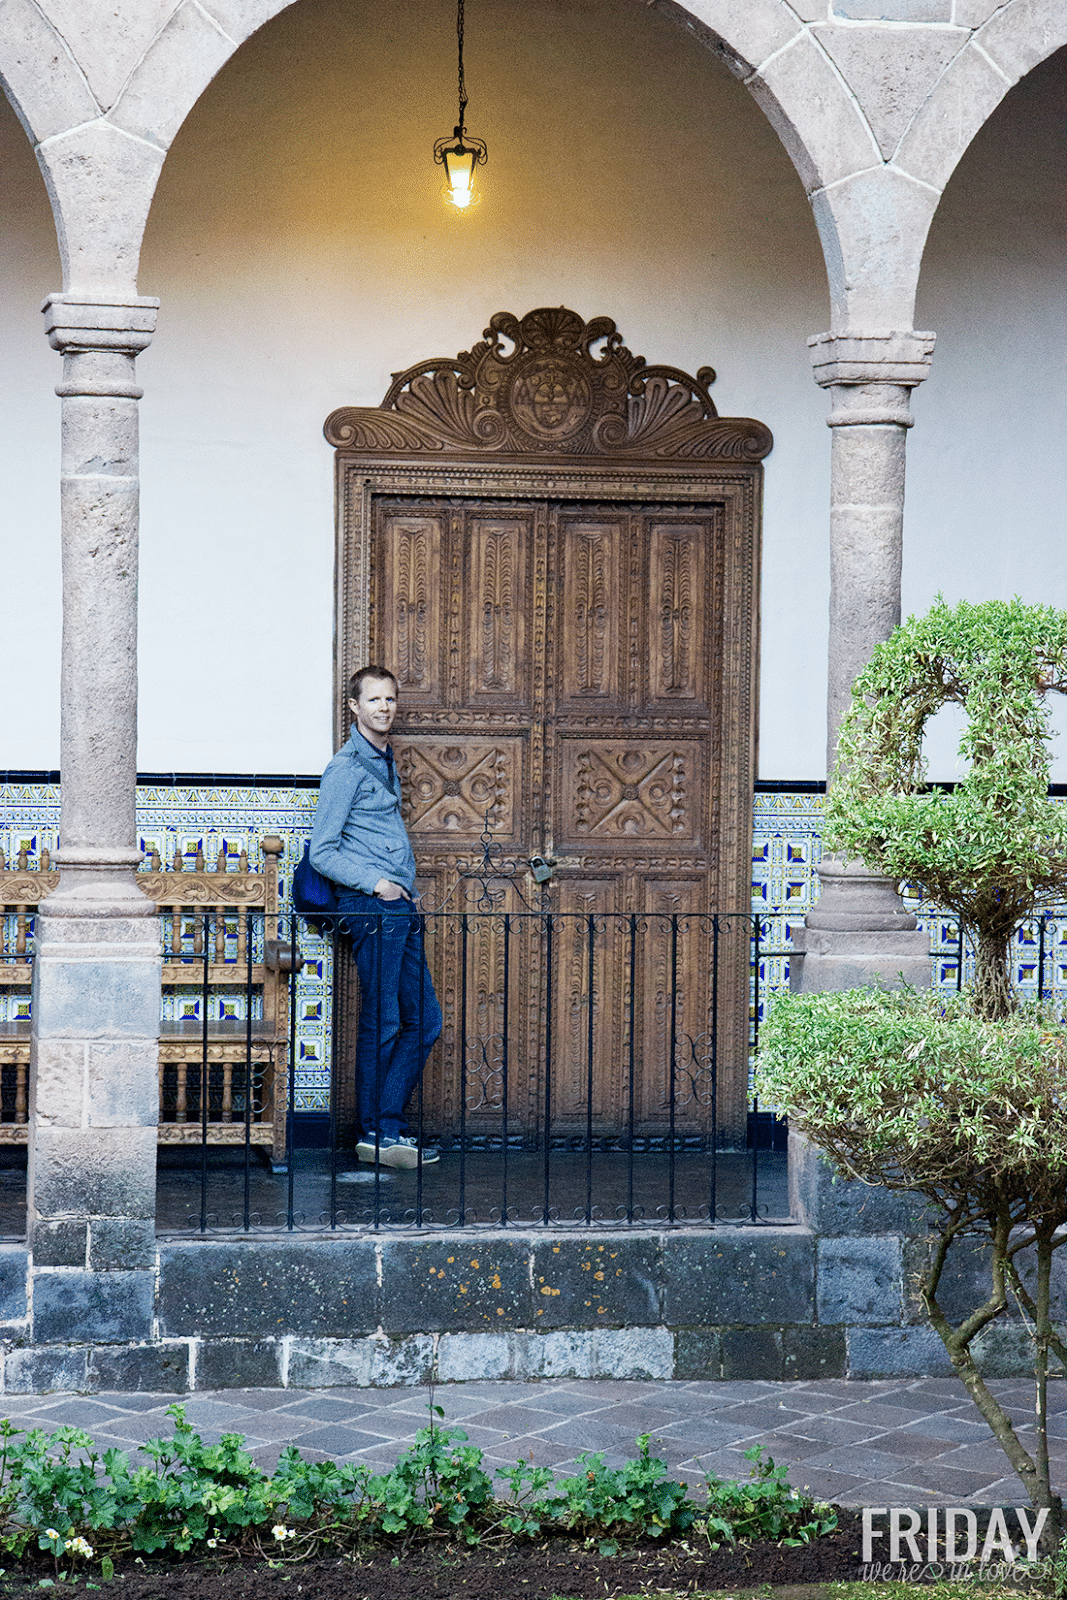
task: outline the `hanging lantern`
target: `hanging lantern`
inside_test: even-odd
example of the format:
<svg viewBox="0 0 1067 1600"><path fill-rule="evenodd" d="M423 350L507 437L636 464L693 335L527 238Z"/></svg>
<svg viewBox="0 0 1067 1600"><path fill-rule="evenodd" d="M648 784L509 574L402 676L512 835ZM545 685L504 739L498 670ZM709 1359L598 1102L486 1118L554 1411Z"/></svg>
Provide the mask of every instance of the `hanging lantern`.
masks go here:
<svg viewBox="0 0 1067 1600"><path fill-rule="evenodd" d="M446 201L458 209L465 210L478 203L480 197L474 188L474 172L477 165L486 160L485 143L468 138L461 125L455 129L453 139L439 141L435 147L435 160L444 165L447 183L443 193Z"/></svg>
<svg viewBox="0 0 1067 1600"><path fill-rule="evenodd" d="M451 139L443 138L436 142L434 148L435 162L444 166L446 179L443 195L446 202L462 212L468 210L479 202L480 197L474 186L475 168L487 161L487 150L484 141L468 136L465 127L465 114L468 101L465 90L463 54L464 34L464 0L458 0L457 18L459 117Z"/></svg>

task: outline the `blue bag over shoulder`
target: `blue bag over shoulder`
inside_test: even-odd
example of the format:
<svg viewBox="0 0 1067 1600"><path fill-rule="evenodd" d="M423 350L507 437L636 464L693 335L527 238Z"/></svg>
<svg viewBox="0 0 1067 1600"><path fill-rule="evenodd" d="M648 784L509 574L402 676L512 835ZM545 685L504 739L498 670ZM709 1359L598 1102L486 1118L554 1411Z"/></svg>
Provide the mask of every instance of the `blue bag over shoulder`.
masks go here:
<svg viewBox="0 0 1067 1600"><path fill-rule="evenodd" d="M292 895L294 910L312 922L322 922L338 912L338 902L334 883L319 872L310 861L310 843L306 841L301 859L293 874Z"/></svg>

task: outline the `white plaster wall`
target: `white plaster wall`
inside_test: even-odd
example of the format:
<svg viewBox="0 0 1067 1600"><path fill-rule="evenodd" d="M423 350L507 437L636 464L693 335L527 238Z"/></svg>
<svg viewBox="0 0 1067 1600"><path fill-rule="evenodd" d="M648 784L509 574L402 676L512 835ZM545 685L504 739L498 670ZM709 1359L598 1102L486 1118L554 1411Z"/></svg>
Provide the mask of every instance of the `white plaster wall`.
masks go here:
<svg viewBox="0 0 1067 1600"><path fill-rule="evenodd" d="M0 690L0 768L58 766L60 681L59 402L53 390L61 375L61 364L42 333L41 301L60 281L59 258L51 212L33 151L11 108L0 91L0 614L3 618L2 683Z"/></svg>
<svg viewBox="0 0 1067 1600"><path fill-rule="evenodd" d="M394 371L430 354L450 354L479 337L492 311L564 302L586 315L614 315L633 351L692 370L709 361L722 374L714 391L720 412L759 415L778 437L767 480L767 616L781 651L805 661L805 674L779 673L767 697L776 770L822 738L826 575L808 547L823 540L829 473L824 397L812 385L804 338L827 324L827 296L814 224L793 166L748 94L703 47L663 17L630 7L626 32L611 0L471 7L468 17L469 126L491 145L481 208L465 219L444 208L431 145L455 120L454 13L436 3L392 8L343 0L306 0L253 37L205 94L178 136L163 173L145 241L140 289L163 297L156 341L143 358L140 769L285 773L320 769L329 753L333 558L332 454L320 435L325 414L341 403L377 403ZM24 721L11 729L6 765L52 765L57 745Z"/></svg>
<svg viewBox="0 0 1067 1600"><path fill-rule="evenodd" d="M164 172L146 237L141 286L164 297L144 418L144 653L141 766L313 771L328 756L333 546L331 452L320 437L325 414L341 403L377 404L395 371L425 357L470 347L495 310L564 303L585 315L612 314L634 352L692 370L708 361L722 374L714 391L720 411L760 415L780 439L768 475L767 551L772 622L820 676L824 652L825 577L815 571L803 579L813 608L793 605L786 574L825 519L827 472L823 399L812 385L803 338L827 319L821 255L798 177L748 93L701 47L664 18L635 9L625 34L608 0L532 5L513 0L468 12L469 127L489 141L483 203L464 219L444 208L431 145L455 121L453 25L447 7L414 5L384 14L373 39L345 23L352 4L309 0L255 37L199 105L179 136ZM269 690L226 697L242 710L217 728L161 725L167 697L146 647L166 611L178 537L220 576L220 591L187 627L183 661L223 659L226 597L244 584L262 611L290 625L270 649ZM817 745L823 711L803 685L789 685L776 725L804 724ZM258 684L264 652L253 635L224 670Z"/></svg>
<svg viewBox="0 0 1067 1600"><path fill-rule="evenodd" d="M931 376L916 394L909 448L902 603L905 615L924 612L939 591L949 603L1019 596L1028 603L1067 607L1067 408L1064 379L1067 353L1067 51L1060 51L1016 86L976 137L942 197L925 251L916 312L917 326L938 331ZM953 778L958 724L945 717L944 732L927 739L931 776ZM1067 737L1054 742L1054 778L1067 782ZM1067 705L1057 696L1052 705L1055 724L1067 731Z"/></svg>
<svg viewBox="0 0 1067 1600"><path fill-rule="evenodd" d="M337 404L378 402L394 369L471 344L493 310L564 302L585 315L612 314L634 351L687 368L715 364L719 411L760 416L777 436L766 477L761 768L764 777L820 777L824 739L829 435L823 424L827 400L812 384L804 339L828 326L825 281L813 224L795 172L747 91L667 17L604 0L502 0L468 9L469 126L491 145L481 209L463 220L442 207L430 147L455 119L453 14L436 2L387 8L370 0L303 0L246 44L194 108L166 163L146 237L140 289L164 299L155 344L141 360L143 499L140 769L297 773L319 769L329 753L333 536L331 456L320 423ZM940 331L933 377L916 398L906 529L906 607L916 609L963 572L986 594L985 569L1031 577L1033 540L1051 548L1056 505L1052 449L1032 450L1032 430L1003 428L1003 410L1032 414L1034 362L1054 363L1045 334L1063 303L1049 267L1062 256L1046 195L1056 161L1056 70L1045 69L1008 96L997 139L975 141L936 218L918 324ZM5 574L31 602L7 607L9 660L25 693L2 696L0 767L50 767L58 761L57 363L39 331L37 303L60 279L43 189L15 118L0 106L0 529ZM996 506L1034 481L1027 530L1006 532ZM1063 399L1043 383L1043 439L1063 438ZM1046 598L1067 604L1051 554ZM1017 200L1029 182L1044 184L1040 207ZM981 475L972 461L994 438L995 454ZM980 249L971 217L983 205Z"/></svg>

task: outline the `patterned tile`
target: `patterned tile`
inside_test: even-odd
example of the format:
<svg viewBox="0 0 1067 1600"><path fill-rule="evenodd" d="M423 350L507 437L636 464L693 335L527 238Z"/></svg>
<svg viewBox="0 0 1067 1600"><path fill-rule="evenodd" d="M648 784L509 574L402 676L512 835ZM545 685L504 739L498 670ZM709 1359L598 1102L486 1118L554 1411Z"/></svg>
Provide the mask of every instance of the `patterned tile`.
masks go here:
<svg viewBox="0 0 1067 1600"><path fill-rule="evenodd" d="M754 797L752 910L758 921L758 942L755 954L753 990L753 1020L756 1025L764 1019L776 993L788 990L793 931L817 901L819 892L817 868L822 856L821 831L824 796L817 794L787 792L783 793L759 793Z"/></svg>
<svg viewBox="0 0 1067 1600"><path fill-rule="evenodd" d="M146 852L155 849L168 868L180 851L190 867L200 851L210 869L247 851L250 867L262 867L259 839L275 832L285 841L281 867L283 904L287 897L290 877L310 833L318 791L313 787L225 783L196 786L142 785L137 794L138 838ZM788 988L793 932L818 900L823 795L805 792L759 792L754 800L752 908L760 929L753 972L752 1009L754 1027L765 1017L777 994ZM300 1111L329 1111L332 960L330 943L310 936L296 990L295 1108ZM0 783L0 849L12 866L23 851L31 868L40 866L43 851L54 852L58 843L59 793L56 784ZM1067 911L1025 927L1017 938L1015 976L1021 991L1036 995L1039 991L1067 1008L1067 916ZM951 917L916 902L911 906L930 935L935 985L950 990L960 979L958 927ZM192 989L165 996L166 1019L199 1018L200 996ZM0 990L0 1023L30 1014L28 997ZM225 1016L245 1018L245 997L237 990L221 999ZM14 915L0 916L9 950L17 934ZM973 961L964 953L963 978L969 977ZM228 929L228 946L236 940L236 925Z"/></svg>

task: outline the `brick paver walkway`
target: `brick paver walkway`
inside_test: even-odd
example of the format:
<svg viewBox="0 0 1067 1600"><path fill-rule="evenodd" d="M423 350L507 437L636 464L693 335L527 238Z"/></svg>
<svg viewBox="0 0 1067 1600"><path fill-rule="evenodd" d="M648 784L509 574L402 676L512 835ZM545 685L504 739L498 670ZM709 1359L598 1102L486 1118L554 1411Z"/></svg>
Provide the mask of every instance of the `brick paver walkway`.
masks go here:
<svg viewBox="0 0 1067 1600"><path fill-rule="evenodd" d="M437 1386L433 1398L445 1411L445 1424L462 1427L492 1468L528 1457L561 1473L572 1470L578 1452L600 1450L613 1466L634 1453L634 1436L646 1432L673 1475L699 1485L706 1473L744 1478L750 1469L743 1452L757 1443L788 1469L792 1484L845 1505L1015 1505L1026 1501L997 1444L959 1383L947 1378L918 1380L777 1382L651 1382L617 1381L480 1382ZM384 1470L427 1421L428 1390L339 1388L324 1390L265 1389L200 1392L183 1398L187 1417L207 1441L227 1432L243 1433L256 1460L268 1471L290 1441L311 1458L369 1462ZM80 1426L102 1447L114 1444L134 1453L142 1441L172 1430L165 1412L177 1397L156 1393L107 1393L94 1395L0 1396L0 1412L20 1427ZM1067 1387L1056 1386L1049 1401L1054 1483L1067 1489ZM991 1383L1029 1448L1033 1393L1024 1382L1002 1380Z"/></svg>

